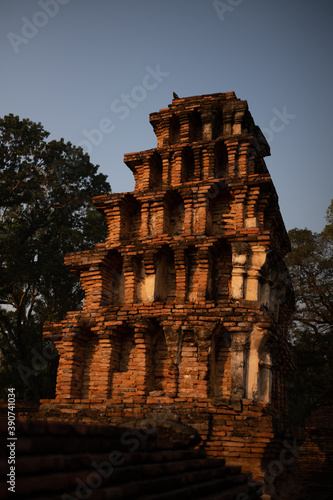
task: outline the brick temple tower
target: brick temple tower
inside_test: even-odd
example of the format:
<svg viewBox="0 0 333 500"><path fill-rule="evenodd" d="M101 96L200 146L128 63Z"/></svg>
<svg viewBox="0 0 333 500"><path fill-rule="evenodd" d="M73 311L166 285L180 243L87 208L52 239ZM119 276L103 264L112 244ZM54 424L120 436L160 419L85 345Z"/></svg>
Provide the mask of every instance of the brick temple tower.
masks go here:
<svg viewBox="0 0 333 500"><path fill-rule="evenodd" d="M54 341L59 353L56 399L41 406L77 418L123 424L157 411L169 410L198 429L208 452L258 472L270 442L276 438L275 418L286 413L286 378L294 364L287 342L287 330L293 308L293 296L288 274L283 258L289 250L289 240L280 214L277 195L263 158L270 154L268 144L249 113L247 102L237 98L233 92L173 99L169 107L149 116L157 138L157 148L125 155L124 161L135 177L134 192L98 196L94 200L97 209L104 213L108 226L108 239L91 250L68 255L65 262L80 278L85 295L82 311L68 312L64 322L45 325L45 337Z"/></svg>

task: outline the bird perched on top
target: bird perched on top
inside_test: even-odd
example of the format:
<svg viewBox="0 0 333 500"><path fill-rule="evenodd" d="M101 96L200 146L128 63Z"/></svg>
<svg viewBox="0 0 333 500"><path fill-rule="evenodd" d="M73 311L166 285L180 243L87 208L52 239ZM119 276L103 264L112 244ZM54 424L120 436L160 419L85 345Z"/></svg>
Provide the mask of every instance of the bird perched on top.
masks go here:
<svg viewBox="0 0 333 500"><path fill-rule="evenodd" d="M173 98L175 99L179 99L179 97L174 91L173 93Z"/></svg>

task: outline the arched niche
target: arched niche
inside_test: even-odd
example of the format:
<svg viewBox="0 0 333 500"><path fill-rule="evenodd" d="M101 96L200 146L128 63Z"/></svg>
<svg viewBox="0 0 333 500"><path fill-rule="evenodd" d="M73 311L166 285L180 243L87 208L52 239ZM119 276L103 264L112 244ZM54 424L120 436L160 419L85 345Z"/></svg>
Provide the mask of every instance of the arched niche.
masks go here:
<svg viewBox="0 0 333 500"><path fill-rule="evenodd" d="M220 178L226 175L227 171L228 159L228 154L227 149L223 141L218 141L215 143L214 150L214 170L213 174L215 178Z"/></svg>
<svg viewBox="0 0 333 500"><path fill-rule="evenodd" d="M81 382L81 391L80 395L81 399L91 399L94 397L94 393L98 391L98 368L100 360L99 359L99 338L88 329L83 329L78 340L78 344L80 352L80 356L81 360L80 365L75 367L75 370Z"/></svg>
<svg viewBox="0 0 333 500"><path fill-rule="evenodd" d="M165 246L155 255L155 267L156 271L155 282L155 301L174 301L176 294L176 272L175 268L174 251L167 246Z"/></svg>
<svg viewBox="0 0 333 500"><path fill-rule="evenodd" d="M208 263L209 265L207 285L206 296L207 300L220 301L228 298L230 292L229 288L230 288L232 265L232 255L231 246L223 240L222 240L215 243L209 252L209 259Z"/></svg>
<svg viewBox="0 0 333 500"><path fill-rule="evenodd" d="M153 268L152 270L148 264L150 270L146 270L147 261L146 263L142 255L135 255L132 260L132 265L134 281L134 303L150 303L154 301L155 293L155 273Z"/></svg>
<svg viewBox="0 0 333 500"><path fill-rule="evenodd" d="M134 330L129 327L123 327L113 338L113 344L111 366L111 380L110 395L112 398L116 397L120 397L122 398L136 392L136 380L138 376L138 365L140 361L138 355L138 349L135 342Z"/></svg>
<svg viewBox="0 0 333 500"><path fill-rule="evenodd" d="M121 226L120 237L123 240L132 239L138 238L140 233L141 219L141 205L136 199L133 195L126 195L121 203L120 210L120 222Z"/></svg>
<svg viewBox="0 0 333 500"><path fill-rule="evenodd" d="M107 258L108 268L107 272L108 276L107 284L106 288L106 292L108 299L108 303L112 305L119 305L123 304L124 300L125 290L125 282L123 268L123 259L120 253L116 250L111 250L108 254Z"/></svg>
<svg viewBox="0 0 333 500"><path fill-rule="evenodd" d="M152 209L152 204L150 204L148 216L148 238L152 238L156 237L157 234L158 218L159 213L156 210Z"/></svg>
<svg viewBox="0 0 333 500"><path fill-rule="evenodd" d="M201 141L202 139L202 129L203 129L202 125L201 114L199 110L195 109L189 113L189 138L190 142L194 142Z"/></svg>
<svg viewBox="0 0 333 500"><path fill-rule="evenodd" d="M212 344L210 360L210 396L214 398L223 399L229 399L231 394L231 340L229 332L220 329L212 338Z"/></svg>
<svg viewBox="0 0 333 500"><path fill-rule="evenodd" d="M179 235L182 233L183 229L185 210L184 202L180 194L176 191L169 191L166 195L164 199L164 232L171 236Z"/></svg>
<svg viewBox="0 0 333 500"><path fill-rule="evenodd" d="M151 343L150 366L148 376L148 384L149 392L153 395L161 395L167 393L169 388L169 380L170 358L168 352L167 343L163 329L158 325L156 325L154 333L150 331Z"/></svg>
<svg viewBox="0 0 333 500"><path fill-rule="evenodd" d="M149 158L149 187L161 187L162 185L162 180L163 166L162 159L159 153L155 151Z"/></svg>
<svg viewBox="0 0 333 500"><path fill-rule="evenodd" d="M182 182L187 182L192 181L194 180L195 164L194 155L192 149L188 146L183 149L182 154Z"/></svg>
<svg viewBox="0 0 333 500"><path fill-rule="evenodd" d="M222 186L215 191L210 199L207 217L207 228L208 234L215 235L223 235L229 223L229 216L233 199L229 191Z"/></svg>
<svg viewBox="0 0 333 500"><path fill-rule="evenodd" d="M180 141L180 123L179 116L177 115L172 115L169 119L169 140L171 145L174 144L178 144Z"/></svg>
<svg viewBox="0 0 333 500"><path fill-rule="evenodd" d="M223 135L223 114L221 109L212 109L212 138L213 140Z"/></svg>

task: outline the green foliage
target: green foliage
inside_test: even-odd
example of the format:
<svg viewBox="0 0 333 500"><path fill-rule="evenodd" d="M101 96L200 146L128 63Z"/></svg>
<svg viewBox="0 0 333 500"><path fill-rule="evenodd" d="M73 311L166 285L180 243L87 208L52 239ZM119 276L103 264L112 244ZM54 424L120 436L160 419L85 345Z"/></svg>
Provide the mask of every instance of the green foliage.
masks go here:
<svg viewBox="0 0 333 500"><path fill-rule="evenodd" d="M294 286L296 301L296 310L290 334L290 339L295 351L299 367L289 382L289 395L291 412L296 416L301 419L308 415L317 406L325 404L333 404L333 242L332 237L333 231L332 202L327 214L327 224L322 233L316 234L307 229L294 229L289 232L292 248L287 262Z"/></svg>
<svg viewBox="0 0 333 500"><path fill-rule="evenodd" d="M44 345L42 339L42 324L48 320L61 320L67 311L77 309L82 301L83 295L77 278L71 274L63 262L65 253L87 249L105 238L106 228L103 218L93 207L91 197L111 191L106 176L98 172L98 166L94 166L82 150L63 140L46 142L49 133L45 131L40 123L36 124L26 119L20 120L18 116L8 115L0 120L0 348L1 354L0 387L7 388L9 382L17 387L20 397L30 396L39 397L45 380L45 367L38 370L37 376L29 378L30 391L18 378L18 366L32 367L32 350L42 352ZM53 373L56 360L49 363Z"/></svg>

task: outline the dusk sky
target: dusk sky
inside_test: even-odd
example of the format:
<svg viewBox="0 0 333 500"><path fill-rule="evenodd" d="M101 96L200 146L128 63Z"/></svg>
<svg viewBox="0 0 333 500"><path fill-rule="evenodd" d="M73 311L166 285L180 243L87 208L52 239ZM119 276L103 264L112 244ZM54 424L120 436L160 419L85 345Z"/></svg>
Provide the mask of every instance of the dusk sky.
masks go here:
<svg viewBox="0 0 333 500"><path fill-rule="evenodd" d="M247 101L255 123L260 126L271 147L271 156L265 159L277 191L281 210L287 229L307 227L318 232L324 227L326 210L333 196L332 153L333 112L332 27L333 2L325 0L99 0L0 0L1 116L11 113L41 123L50 134L50 139L65 139L89 152L92 162L100 165L100 171L108 175L113 192L132 191L134 187L133 175L123 162L123 154L157 147L157 142L148 115L170 105L173 90L181 97L231 91L239 98Z"/></svg>

